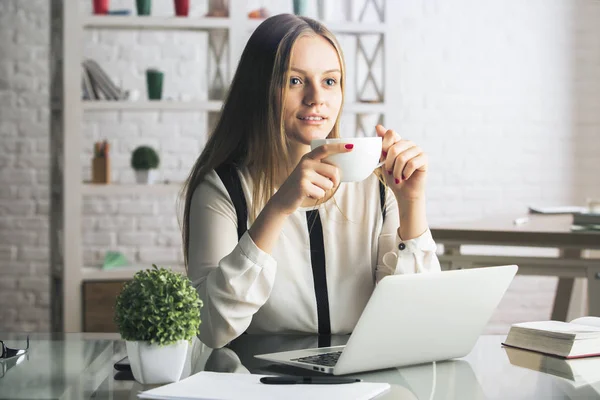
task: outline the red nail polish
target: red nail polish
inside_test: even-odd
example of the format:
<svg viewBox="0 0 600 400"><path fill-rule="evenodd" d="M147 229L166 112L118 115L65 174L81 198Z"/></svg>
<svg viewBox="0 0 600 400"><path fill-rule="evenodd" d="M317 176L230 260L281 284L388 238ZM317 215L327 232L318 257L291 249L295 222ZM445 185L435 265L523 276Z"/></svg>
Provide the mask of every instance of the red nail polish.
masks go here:
<svg viewBox="0 0 600 400"><path fill-rule="evenodd" d="M353 149L354 145L352 144L346 144L345 147L347 149Z"/></svg>
<svg viewBox="0 0 600 400"><path fill-rule="evenodd" d="M382 155L385 157L387 157L387 152L383 151L382 150Z"/></svg>
<svg viewBox="0 0 600 400"><path fill-rule="evenodd" d="M400 180L397 178L395 178L395 183L398 184L400 183Z"/></svg>
<svg viewBox="0 0 600 400"><path fill-rule="evenodd" d="M387 172L390 176L392 173L391 169L390 171L387 171Z"/></svg>

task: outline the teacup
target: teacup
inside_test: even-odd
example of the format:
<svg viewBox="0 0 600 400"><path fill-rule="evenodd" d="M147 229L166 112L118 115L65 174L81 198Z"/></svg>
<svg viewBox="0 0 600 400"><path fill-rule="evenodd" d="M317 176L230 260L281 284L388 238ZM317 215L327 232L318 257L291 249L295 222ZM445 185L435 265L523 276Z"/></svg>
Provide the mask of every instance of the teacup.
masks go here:
<svg viewBox="0 0 600 400"><path fill-rule="evenodd" d="M379 161L382 154L382 137L362 137L360 138L315 139L311 141L311 150L325 144L346 143L354 145L353 149L348 152L334 154L325 158L323 161L327 162L339 168L340 174L341 182L358 182L367 178L380 165Z"/></svg>

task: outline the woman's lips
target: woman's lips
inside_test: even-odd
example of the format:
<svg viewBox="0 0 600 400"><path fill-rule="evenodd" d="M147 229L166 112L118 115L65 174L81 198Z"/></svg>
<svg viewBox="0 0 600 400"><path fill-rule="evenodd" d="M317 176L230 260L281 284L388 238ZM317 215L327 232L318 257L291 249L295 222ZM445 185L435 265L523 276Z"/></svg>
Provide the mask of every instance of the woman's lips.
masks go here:
<svg viewBox="0 0 600 400"><path fill-rule="evenodd" d="M326 117L319 115L314 115L310 115L300 116L296 117L305 124L312 125L319 125L324 123L327 119Z"/></svg>

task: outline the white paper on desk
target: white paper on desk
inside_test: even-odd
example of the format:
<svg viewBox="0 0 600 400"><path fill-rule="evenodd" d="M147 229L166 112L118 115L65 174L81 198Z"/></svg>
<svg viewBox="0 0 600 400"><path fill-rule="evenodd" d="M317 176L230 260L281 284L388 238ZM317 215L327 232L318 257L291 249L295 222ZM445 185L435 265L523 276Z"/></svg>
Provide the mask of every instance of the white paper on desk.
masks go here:
<svg viewBox="0 0 600 400"><path fill-rule="evenodd" d="M252 400L275 399L295 400L318 399L334 399L338 400L347 399L370 399L388 390L391 386L386 383L372 383L362 382L347 384L331 384L327 385L309 384L275 385L262 384L258 381L263 375L229 373L201 372L180 381L157 388L139 393L138 397L145 399L170 400L179 400L183 399L192 400L232 400L237 399Z"/></svg>
<svg viewBox="0 0 600 400"><path fill-rule="evenodd" d="M588 207L576 206L560 206L540 207L530 206L529 209L530 213L537 214L550 214L548 215L557 214L567 214L580 213L588 211Z"/></svg>

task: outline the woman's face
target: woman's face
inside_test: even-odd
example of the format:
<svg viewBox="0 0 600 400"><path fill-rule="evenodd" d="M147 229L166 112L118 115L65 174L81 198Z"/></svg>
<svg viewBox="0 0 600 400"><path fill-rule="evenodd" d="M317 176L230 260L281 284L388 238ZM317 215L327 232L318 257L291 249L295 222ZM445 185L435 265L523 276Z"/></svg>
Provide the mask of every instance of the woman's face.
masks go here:
<svg viewBox="0 0 600 400"><path fill-rule="evenodd" d="M341 65L335 48L321 35L300 37L295 43L292 51L290 77L288 83L288 93L283 107L285 131L289 139L304 145L310 145L311 139L321 139L327 137L332 130L341 108L342 100L341 77Z"/></svg>

